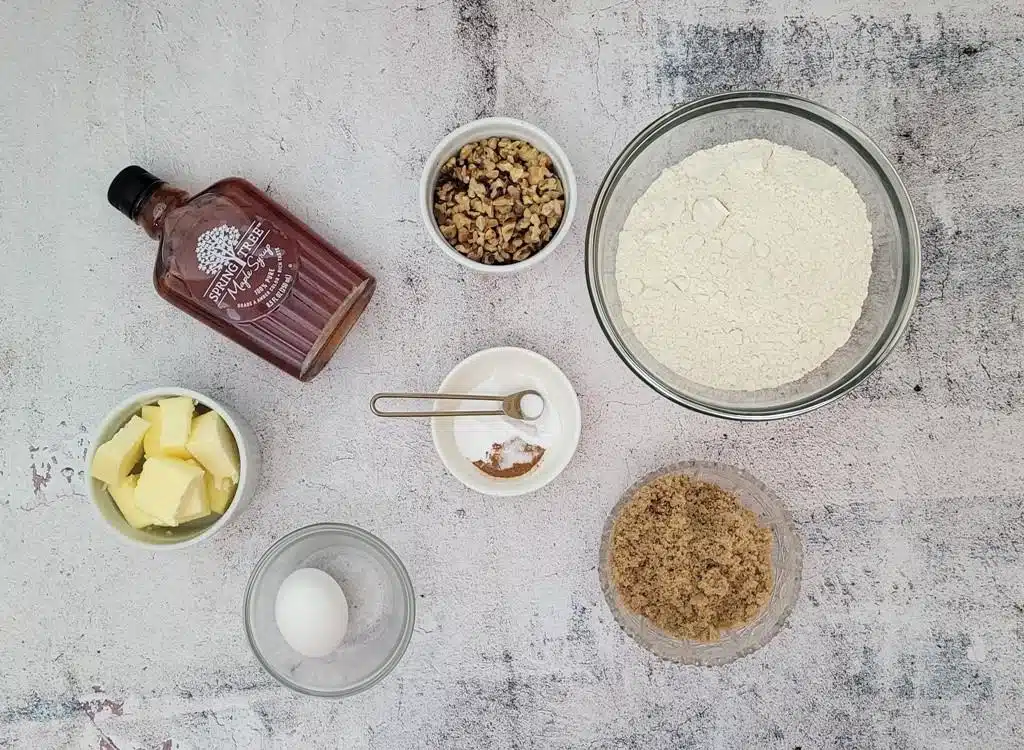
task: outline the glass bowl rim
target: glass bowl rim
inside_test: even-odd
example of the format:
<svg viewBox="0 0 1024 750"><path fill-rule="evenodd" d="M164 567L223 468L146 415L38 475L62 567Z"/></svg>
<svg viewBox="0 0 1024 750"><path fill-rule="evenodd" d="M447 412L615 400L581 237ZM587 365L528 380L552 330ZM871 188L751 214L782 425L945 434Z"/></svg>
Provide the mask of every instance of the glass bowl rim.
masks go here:
<svg viewBox="0 0 1024 750"><path fill-rule="evenodd" d="M735 661L763 648L780 632L789 619L799 599L803 576L803 543L787 506L775 492L749 472L736 466L715 461L687 460L672 463L647 473L624 491L606 516L602 529L598 552L598 565L599 583L607 605L616 623L637 645L658 658L674 663L704 667L721 666ZM606 557L610 557L610 544L615 522L625 504L629 502L639 488L659 477L671 474L686 474L692 477L696 469L712 472L732 474L751 484L769 499L780 516L779 524L784 530L792 547L793 561L793 593L791 599L784 604L778 616L760 640L732 653L726 653L719 656L690 658L669 656L653 649L631 625L625 621L612 595L617 590L605 565ZM667 638L681 643L695 644L699 642L663 634ZM717 645L725 643L723 638Z"/></svg>
<svg viewBox="0 0 1024 750"><path fill-rule="evenodd" d="M336 698L349 697L369 689L386 677L402 659L411 640L416 617L415 593L407 570L399 557L386 543L373 534L353 525L333 522L324 522L304 526L287 533L274 542L260 557L250 575L243 600L243 619L247 640L251 650L266 672L284 686L302 694L315 697ZM252 629L250 606L258 578L265 572L266 568L286 550L303 539L325 531L341 532L356 538L383 554L398 575L407 606L407 616L399 639L387 657L373 673L351 687L335 690L323 690L305 687L286 677L269 664L255 644Z"/></svg>
<svg viewBox="0 0 1024 750"><path fill-rule="evenodd" d="M607 171L594 198L586 229L584 260L588 292L599 326L616 354L632 372L651 388L670 401L706 415L742 421L765 421L800 415L831 403L850 392L873 372L889 355L905 333L917 301L921 274L921 242L917 219L906 188L889 159L865 132L831 109L800 96L772 91L745 90L707 96L673 107L642 129L621 151ZM903 273L895 309L881 335L861 363L824 389L768 407L753 405L723 406L673 388L647 369L629 349L611 321L597 274L597 234L612 193L626 170L647 147L677 125L720 110L736 108L782 111L823 127L843 140L879 175L896 216L897 225L904 249L902 260Z"/></svg>

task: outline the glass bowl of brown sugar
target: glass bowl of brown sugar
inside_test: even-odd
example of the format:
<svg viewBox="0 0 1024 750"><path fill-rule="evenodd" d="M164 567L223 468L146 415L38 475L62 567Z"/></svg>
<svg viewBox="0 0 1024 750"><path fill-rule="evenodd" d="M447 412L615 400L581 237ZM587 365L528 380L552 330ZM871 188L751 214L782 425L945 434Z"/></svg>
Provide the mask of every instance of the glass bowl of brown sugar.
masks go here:
<svg viewBox="0 0 1024 750"><path fill-rule="evenodd" d="M802 545L791 516L780 499L760 481L741 469L720 463L691 461L671 465L646 475L623 493L606 520L600 546L599 574L601 587L616 622L639 645L665 660L691 665L716 666L734 661L763 647L782 629L798 598L802 568Z"/></svg>

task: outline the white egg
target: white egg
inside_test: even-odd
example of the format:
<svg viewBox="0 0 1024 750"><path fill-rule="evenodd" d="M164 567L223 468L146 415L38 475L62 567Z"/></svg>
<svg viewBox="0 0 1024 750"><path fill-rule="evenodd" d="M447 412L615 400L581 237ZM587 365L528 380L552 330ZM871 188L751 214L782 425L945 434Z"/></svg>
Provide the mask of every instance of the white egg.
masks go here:
<svg viewBox="0 0 1024 750"><path fill-rule="evenodd" d="M343 640L348 624L348 607L347 600L340 586L330 575L321 570L312 568L303 568L292 572L282 583L275 599L275 620L280 633L291 648L306 657L322 657L331 653Z"/></svg>

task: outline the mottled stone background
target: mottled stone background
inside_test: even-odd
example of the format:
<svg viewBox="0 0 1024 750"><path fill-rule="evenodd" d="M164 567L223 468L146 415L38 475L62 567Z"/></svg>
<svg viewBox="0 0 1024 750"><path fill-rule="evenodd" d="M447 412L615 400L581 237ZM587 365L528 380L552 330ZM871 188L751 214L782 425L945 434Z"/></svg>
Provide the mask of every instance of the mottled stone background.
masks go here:
<svg viewBox="0 0 1024 750"><path fill-rule="evenodd" d="M1024 274L1024 17L1020 1L764 0L423 1L204 0L0 0L0 654L0 747L36 749L335 748L908 748L1021 747L1024 703L1024 404L1021 279ZM864 127L896 162L918 210L926 253L921 298L908 335L885 366L852 396L816 414L775 424L734 424L697 416L656 397L624 368L601 336L587 300L582 267L584 210L567 245L534 273L494 280L465 272L437 255L421 229L414 196L422 160L443 133L481 114L502 113L537 122L564 144L577 170L585 209L611 159L639 128L677 102L722 90L766 87L818 99ZM599 529L616 496L642 473L683 458L714 458L746 467L776 489L793 509L806 545L803 593L786 629L764 650L726 668L700 669L663 664L635 646L614 624L600 594L595 567ZM104 201L115 170L134 161L192 190L228 174L246 175L368 266L381 282L375 301L331 367L312 384L299 385L167 306L151 290L152 243ZM276 686L247 651L240 620L243 586L258 555L285 531L321 519L351 522L383 536L408 564L418 593L419 617L411 648L395 673L370 693L342 702L302 699ZM84 493L82 466L89 428L118 400L138 389L168 383L192 386L232 402L252 421L266 450L266 478L252 509L213 543L183 554L156 555L120 546L98 523ZM463 356L496 343L528 346L561 363L580 393L586 425L577 457L557 483L526 499L486 499L465 489L439 467L425 424L373 421L365 404L374 390L431 388Z"/></svg>

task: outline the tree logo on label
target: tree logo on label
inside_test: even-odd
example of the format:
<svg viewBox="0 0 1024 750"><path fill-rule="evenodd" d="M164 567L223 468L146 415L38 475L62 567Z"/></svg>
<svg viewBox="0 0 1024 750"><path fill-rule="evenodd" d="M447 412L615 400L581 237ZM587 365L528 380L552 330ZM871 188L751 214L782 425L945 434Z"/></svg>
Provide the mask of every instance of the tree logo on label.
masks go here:
<svg viewBox="0 0 1024 750"><path fill-rule="evenodd" d="M202 233L199 237L197 243L196 255L198 268L204 273L211 276L218 274L223 268L233 261L238 260L236 249L242 234L237 228L227 225L222 225Z"/></svg>

